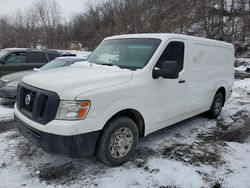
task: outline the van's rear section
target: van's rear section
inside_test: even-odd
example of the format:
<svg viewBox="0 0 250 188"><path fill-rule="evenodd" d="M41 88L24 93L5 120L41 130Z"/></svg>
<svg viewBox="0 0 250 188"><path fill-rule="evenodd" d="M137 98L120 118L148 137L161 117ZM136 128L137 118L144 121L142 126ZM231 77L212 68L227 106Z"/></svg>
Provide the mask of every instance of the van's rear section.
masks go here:
<svg viewBox="0 0 250 188"><path fill-rule="evenodd" d="M218 41L208 43L193 40L195 41L190 41L190 49L191 53L190 62L189 83L188 96L188 102L193 104L188 105L191 109L189 110L199 110L202 106L206 107L209 99L211 104L211 100L214 96L214 94L217 90L221 88L225 97L225 101L230 98L232 92L232 88L234 79L234 60L235 62L234 53L234 48L232 44L215 43Z"/></svg>

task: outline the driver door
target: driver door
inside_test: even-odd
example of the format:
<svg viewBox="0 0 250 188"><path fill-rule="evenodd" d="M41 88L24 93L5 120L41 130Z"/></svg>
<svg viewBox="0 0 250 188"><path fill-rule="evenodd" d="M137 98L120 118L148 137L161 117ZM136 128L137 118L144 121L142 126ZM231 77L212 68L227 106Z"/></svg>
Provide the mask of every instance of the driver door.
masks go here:
<svg viewBox="0 0 250 188"><path fill-rule="evenodd" d="M167 61L176 61L178 64L179 77L176 79L167 79L159 78L154 80L155 90L155 106L154 115L153 119L155 120L156 129L159 129L183 119L186 110L187 88L187 82L186 59L186 40L172 40L168 42L168 43L165 49L157 63L155 68L158 68L162 62Z"/></svg>

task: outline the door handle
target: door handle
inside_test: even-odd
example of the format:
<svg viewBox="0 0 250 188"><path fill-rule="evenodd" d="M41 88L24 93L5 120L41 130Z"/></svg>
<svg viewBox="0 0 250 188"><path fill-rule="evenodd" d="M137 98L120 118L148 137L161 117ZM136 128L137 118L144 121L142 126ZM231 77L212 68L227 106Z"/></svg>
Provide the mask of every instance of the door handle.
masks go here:
<svg viewBox="0 0 250 188"><path fill-rule="evenodd" d="M177 82L180 84L182 84L186 82L186 81L182 79Z"/></svg>

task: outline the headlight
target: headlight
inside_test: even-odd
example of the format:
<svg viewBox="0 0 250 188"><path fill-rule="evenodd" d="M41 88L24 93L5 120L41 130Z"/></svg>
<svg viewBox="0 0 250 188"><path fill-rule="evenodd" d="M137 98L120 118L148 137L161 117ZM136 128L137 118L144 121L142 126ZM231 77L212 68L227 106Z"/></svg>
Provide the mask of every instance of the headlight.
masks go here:
<svg viewBox="0 0 250 188"><path fill-rule="evenodd" d="M21 81L16 81L8 83L7 83L6 87L17 87L20 82Z"/></svg>
<svg viewBox="0 0 250 188"><path fill-rule="evenodd" d="M87 115L91 105L91 102L89 101L61 101L57 112L56 119L65 120L79 120L84 119Z"/></svg>

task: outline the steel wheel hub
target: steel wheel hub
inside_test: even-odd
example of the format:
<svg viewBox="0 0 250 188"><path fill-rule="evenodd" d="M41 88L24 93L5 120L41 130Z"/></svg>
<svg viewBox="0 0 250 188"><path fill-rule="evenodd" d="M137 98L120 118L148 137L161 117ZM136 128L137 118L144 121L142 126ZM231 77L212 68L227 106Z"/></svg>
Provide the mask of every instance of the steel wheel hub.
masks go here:
<svg viewBox="0 0 250 188"><path fill-rule="evenodd" d="M222 100L219 98L218 98L215 103L215 112L217 115L220 111L222 107Z"/></svg>
<svg viewBox="0 0 250 188"><path fill-rule="evenodd" d="M112 157L118 159L124 157L130 150L132 146L133 140L133 136L132 131L128 128L120 128L115 132L111 138L109 146L109 150Z"/></svg>

